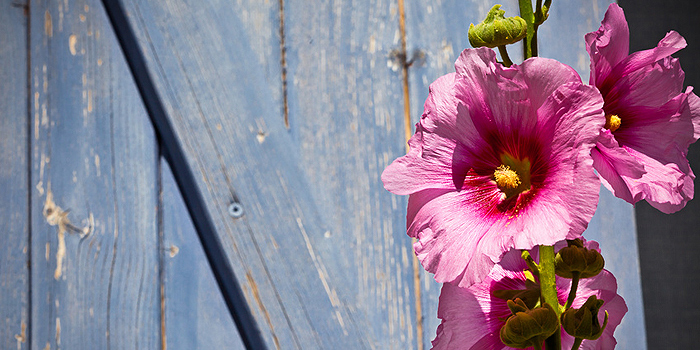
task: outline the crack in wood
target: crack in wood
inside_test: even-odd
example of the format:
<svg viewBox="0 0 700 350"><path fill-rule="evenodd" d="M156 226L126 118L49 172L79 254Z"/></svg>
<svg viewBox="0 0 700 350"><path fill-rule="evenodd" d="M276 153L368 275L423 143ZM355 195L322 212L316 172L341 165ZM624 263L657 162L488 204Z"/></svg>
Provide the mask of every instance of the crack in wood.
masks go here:
<svg viewBox="0 0 700 350"><path fill-rule="evenodd" d="M286 48L285 37L285 25L284 4L284 0L279 0L279 9L280 27L279 31L280 39L280 55L282 86L283 108L284 121L286 129L290 129L289 116L288 99L287 76Z"/></svg>

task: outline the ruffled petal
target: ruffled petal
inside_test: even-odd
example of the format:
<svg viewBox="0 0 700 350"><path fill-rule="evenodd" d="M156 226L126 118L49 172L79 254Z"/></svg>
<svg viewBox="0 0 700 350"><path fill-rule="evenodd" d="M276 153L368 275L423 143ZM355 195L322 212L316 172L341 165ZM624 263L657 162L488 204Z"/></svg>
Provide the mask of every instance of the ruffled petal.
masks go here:
<svg viewBox="0 0 700 350"><path fill-rule="evenodd" d="M577 72L569 66L552 59L542 58L531 58L524 61L519 67L524 77L525 82L529 88L528 92L531 105L536 108L540 106L561 86L568 83L574 83L581 84L581 80Z"/></svg>
<svg viewBox="0 0 700 350"><path fill-rule="evenodd" d="M681 68L678 59L670 57L666 57L640 69L630 72L626 75L618 80L608 93L608 102L605 108L609 114L617 114L623 118L627 116L626 109L640 106L657 107L664 105L670 100L675 97L682 91L685 74Z"/></svg>
<svg viewBox="0 0 700 350"><path fill-rule="evenodd" d="M482 240L490 233L499 230L504 226L502 222L491 220L487 220L476 212L470 206L470 196L474 193L462 192L449 192L436 196L428 191L423 191L409 197L409 213L416 212L408 228L408 235L417 238L414 248L418 258L426 270L435 274L435 279L439 282L455 282L466 286L481 281L488 273L494 264L493 260L486 254L487 248ZM494 189L486 200L497 201L500 194ZM498 237L501 241L510 239L511 235L503 234ZM508 246L507 242L499 242L498 246Z"/></svg>
<svg viewBox="0 0 700 350"><path fill-rule="evenodd" d="M639 160L644 165L646 172L639 181L630 181L625 179L631 191L635 197L640 197L659 210L668 214L675 212L685 207L686 203L693 198L694 192L694 183L693 181L695 177L686 160L679 164L673 163L664 164L655 159L650 157L631 148L627 148L628 152ZM686 171L681 170L682 166Z"/></svg>
<svg viewBox="0 0 700 350"><path fill-rule="evenodd" d="M438 309L438 317L443 320L437 330L436 338L432 342L433 350L464 349L472 349L477 344L491 346L482 346L481 349L494 349L503 345L500 341L499 334L501 326L500 322L483 322L487 319L482 308L490 306L483 302L483 295L476 295L467 289L448 284L444 284L441 291Z"/></svg>
<svg viewBox="0 0 700 350"><path fill-rule="evenodd" d="M623 11L618 5L614 4L610 4L600 27L596 32L585 34L586 48L591 58L591 71L589 83L596 86L604 81L613 68L629 54L629 29Z"/></svg>
<svg viewBox="0 0 700 350"><path fill-rule="evenodd" d="M698 139L697 132L697 127L700 111L697 103L697 99L690 86L685 93L679 94L663 105L658 107L629 107L626 111L629 115L622 118L623 125L614 134L619 144L636 150L658 160L663 163L686 163L686 155L688 147Z"/></svg>
<svg viewBox="0 0 700 350"><path fill-rule="evenodd" d="M633 204L642 199L640 193L632 194L627 184L627 181L638 181L645 172L644 167L637 159L629 154L626 149L620 147L608 129L601 132L599 140L595 148L590 152L593 160L593 166L597 171L598 175L605 187L612 192L615 196Z"/></svg>
<svg viewBox="0 0 700 350"><path fill-rule="evenodd" d="M408 154L396 160L383 171L382 180L386 189L396 194L405 195L430 188L455 189L456 187L453 177L453 153L458 143L462 145L466 144L474 148L484 147L483 142L471 122L468 109L456 96L457 88L464 89L457 75L453 73L443 76L430 85L430 93L425 105L425 112L416 127L416 132L409 141L409 150ZM469 166L456 164L458 169L467 168ZM466 158L460 157L457 162L462 162Z"/></svg>
<svg viewBox="0 0 700 350"><path fill-rule="evenodd" d="M636 52L628 56L618 63L602 81L596 81L595 85L600 89L603 95L607 97L607 93L613 88L618 81L622 80L625 76L665 58L682 49L688 45L685 40L678 32L671 31L661 40L655 48L642 51Z"/></svg>

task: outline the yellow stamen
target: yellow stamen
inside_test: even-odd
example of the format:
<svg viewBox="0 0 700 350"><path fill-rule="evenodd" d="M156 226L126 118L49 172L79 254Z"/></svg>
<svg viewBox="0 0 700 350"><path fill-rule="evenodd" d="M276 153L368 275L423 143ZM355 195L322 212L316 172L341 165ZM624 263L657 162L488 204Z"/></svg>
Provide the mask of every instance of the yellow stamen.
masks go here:
<svg viewBox="0 0 700 350"><path fill-rule="evenodd" d="M604 127L612 132L616 131L621 125L621 118L617 115L613 114L611 115L606 115L606 122Z"/></svg>
<svg viewBox="0 0 700 350"><path fill-rule="evenodd" d="M494 178L499 188L506 189L515 189L522 183L517 173L510 168L509 166L505 165L501 165L494 171Z"/></svg>

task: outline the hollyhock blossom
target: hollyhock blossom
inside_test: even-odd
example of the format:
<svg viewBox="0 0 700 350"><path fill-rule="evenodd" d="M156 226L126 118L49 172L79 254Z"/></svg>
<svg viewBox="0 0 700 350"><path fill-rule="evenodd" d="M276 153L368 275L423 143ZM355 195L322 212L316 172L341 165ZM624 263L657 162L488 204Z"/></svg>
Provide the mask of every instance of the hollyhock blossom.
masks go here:
<svg viewBox="0 0 700 350"><path fill-rule="evenodd" d="M464 288L449 284L443 284L438 307L438 316L442 321L437 330L437 335L432 344L434 350L461 349L498 350L511 348L504 345L499 338L500 330L511 313L507 305L507 300L497 296L497 291L510 290L532 290L531 296L539 297L539 289L531 283L527 282L524 271L528 267L521 258L519 250L507 253L499 264L495 265L488 277L480 283ZM580 308L592 294L605 302L597 315L602 326L606 310L609 315L608 324L600 338L593 340L584 340L579 349L596 350L605 350L614 348L616 344L613 334L627 310L625 302L617 293L617 284L613 275L606 269L596 276L580 280L572 308ZM556 277L559 302L563 305L566 301L572 280ZM562 329L562 349L570 349L575 339ZM588 241L588 248L597 247L597 243ZM521 294L526 300L529 294Z"/></svg>
<svg viewBox="0 0 700 350"><path fill-rule="evenodd" d="M684 74L678 60L669 56L686 46L684 38L674 31L669 32L654 49L629 54L629 31L622 9L616 4L611 4L598 31L586 34L585 38L591 61L590 83L600 90L605 100L606 124L596 148L592 152L595 167L605 186L617 196L633 204L641 200L647 200L651 205L665 213L671 213L682 209L693 196L694 190L693 181L695 177L686 158L688 146L700 137L700 101L689 86L683 93Z"/></svg>
<svg viewBox="0 0 700 350"><path fill-rule="evenodd" d="M396 194L409 196L407 215L407 234L418 239L413 247L425 270L434 273L437 282L455 282L465 287L483 279L505 251L512 248L527 249L539 244L550 244L566 238L574 239L584 231L597 206L599 181L593 171L590 151L604 123L601 97L595 88L583 84L573 69L554 60L542 58L532 58L508 68L496 62L495 52L486 48L464 50L456 62L456 73L446 75L431 84L424 112L409 143L410 151L387 167L382 175L385 188Z"/></svg>

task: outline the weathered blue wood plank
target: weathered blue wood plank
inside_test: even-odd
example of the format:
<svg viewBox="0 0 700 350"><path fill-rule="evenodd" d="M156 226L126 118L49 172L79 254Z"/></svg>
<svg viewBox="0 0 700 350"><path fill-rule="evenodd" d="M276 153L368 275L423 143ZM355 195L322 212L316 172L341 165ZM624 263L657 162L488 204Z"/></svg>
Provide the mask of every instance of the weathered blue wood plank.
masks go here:
<svg viewBox="0 0 700 350"><path fill-rule="evenodd" d="M408 48L409 53L418 50L418 63L410 66L411 102L412 118L417 121L428 93L428 85L439 76L454 71L454 62L462 50L470 47L467 35L469 23L479 23L495 2L481 0L432 2L432 1L407 1L406 13ZM618 279L620 293L625 299L630 310L615 334L621 349L645 349L644 327L636 236L632 206L614 198L607 190L602 189L598 210L584 236L599 241L606 259L606 267L614 273ZM549 19L540 27L538 36L540 56L554 58L575 68L584 82L588 82L589 62L583 39L584 34L597 29L610 1L604 0L582 1L555 1L552 5ZM426 327L430 335L426 340L432 339L439 320L435 318L437 299L425 300ZM507 16L518 15L517 0L502 3ZM522 61L521 46L508 47L511 58L517 63ZM426 62L421 64L421 54ZM426 293L429 298L436 294Z"/></svg>
<svg viewBox="0 0 700 350"><path fill-rule="evenodd" d="M161 161L162 204L161 208L163 217L161 253L163 261L164 291L165 340L168 350L210 349L245 349L234 323L219 290L192 223L169 167L165 161Z"/></svg>
<svg viewBox="0 0 700 350"><path fill-rule="evenodd" d="M285 33L290 131L293 136L305 174L313 185L310 193L323 211L324 222L329 226L329 231L315 242L319 258L346 271L344 285L336 289L353 308L366 315L366 336L370 346L383 349L415 349L423 334L417 314L421 307L415 289L416 281L410 237L405 234L406 198L395 196L384 190L380 177L383 170L392 161L405 153L404 102L401 70L394 69L400 62L399 12L395 1L312 2L301 0L287 0L285 4Z"/></svg>
<svg viewBox="0 0 700 350"><path fill-rule="evenodd" d="M0 241L0 349L26 349L28 345L29 307L29 278L28 263L29 259L28 166L28 143L27 46L27 14L24 2L3 1L0 5Z"/></svg>
<svg viewBox="0 0 700 350"><path fill-rule="evenodd" d="M32 226L32 322L31 339L33 348L108 349L155 349L160 347L160 289L158 268L157 211L158 200L156 140L104 13L99 3L91 0L70 1L34 1L30 3L31 29L31 50Z"/></svg>
<svg viewBox="0 0 700 350"><path fill-rule="evenodd" d="M324 239L327 229L320 220L320 212L309 195L309 186L300 170L292 141L285 128L282 107L274 97L283 86L281 74L274 85L267 80L266 73L274 70L264 66L253 45L262 42L273 42L278 48L281 40L269 35L276 32L250 22L251 19L265 19L261 23L273 23L280 18L279 4L252 2L232 4L213 1L204 3L184 1L164 3L150 1L124 1L147 61L150 73L164 101L165 107L198 181L224 247L268 347L273 348L368 348L363 316L336 291L343 286L345 271L332 262L319 258L317 242ZM243 204L244 215L238 219L230 217L226 209L233 200Z"/></svg>

